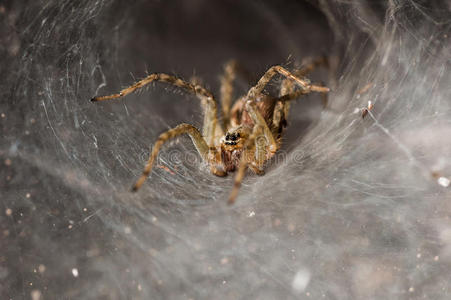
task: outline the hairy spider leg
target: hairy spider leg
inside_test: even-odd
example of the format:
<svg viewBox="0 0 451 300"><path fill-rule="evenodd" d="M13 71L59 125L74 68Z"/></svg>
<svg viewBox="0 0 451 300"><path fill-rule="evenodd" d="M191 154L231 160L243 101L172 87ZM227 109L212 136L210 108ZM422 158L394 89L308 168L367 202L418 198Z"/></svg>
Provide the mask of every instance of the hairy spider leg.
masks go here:
<svg viewBox="0 0 451 300"><path fill-rule="evenodd" d="M229 127L230 113L230 109L232 101L233 93L233 82L236 77L236 68L237 62L234 60L229 60L224 67L224 73L222 77L221 77L220 98L222 108L223 126L225 131L227 131Z"/></svg>
<svg viewBox="0 0 451 300"><path fill-rule="evenodd" d="M245 104L245 96L241 97L240 97L234 104L231 109L230 114L230 125L231 127L235 127L239 125L240 123L241 115L240 113L242 112L244 104Z"/></svg>
<svg viewBox="0 0 451 300"><path fill-rule="evenodd" d="M203 160L209 163L212 172L216 175L221 176L225 176L225 172L222 170L217 168L217 166L222 165L221 159L215 147L209 147L208 145L197 128L189 124L183 123L161 134L160 135L154 145L148 160L141 176L132 187L132 191L137 191L142 185L150 173L156 159L159 151L163 144L168 140L182 134L187 133L190 137Z"/></svg>
<svg viewBox="0 0 451 300"><path fill-rule="evenodd" d="M143 79L120 91L119 93L106 96L101 96L92 98L91 101L104 101L123 97L145 86L154 81L165 82L184 89L189 92L195 95L200 99L204 113L203 130L202 128L203 135L209 145L213 145L215 142L215 137L223 134L221 129L217 128L217 105L212 93L203 87L197 84L192 84L174 76L163 73L153 73Z"/></svg>
<svg viewBox="0 0 451 300"><path fill-rule="evenodd" d="M304 77L317 68L323 66L327 69L329 69L329 61L327 56L322 56L317 58L313 59L299 70L293 72L294 75L298 77ZM294 88L290 88L285 92L281 90L279 100L283 102L293 100L303 95L310 93L309 89L305 90L294 91ZM326 107L328 102L327 97L327 92L321 92L323 106ZM290 82L290 80L283 80L282 87L286 82ZM323 83L320 87L324 87Z"/></svg>
<svg viewBox="0 0 451 300"><path fill-rule="evenodd" d="M279 136L281 135L284 126L286 126L286 121L288 117L289 109L290 105L289 101L296 99L301 96L310 93L310 91L302 89L295 92L293 81L289 79L284 79L282 82L279 94L279 97L276 101L273 117L273 132ZM317 68L323 66L326 68L329 68L329 62L327 56L322 56L310 60L309 62L300 69L292 73L297 77L304 77ZM323 107L327 107L327 93L321 93Z"/></svg>
<svg viewBox="0 0 451 300"><path fill-rule="evenodd" d="M267 159L267 146L268 142L264 134L263 127L259 125L254 127L255 139L255 153L250 163L249 164L249 168L256 174L261 176L265 174L263 167L265 162Z"/></svg>
<svg viewBox="0 0 451 300"><path fill-rule="evenodd" d="M279 143L280 148L280 138L282 135L283 129L286 127L290 104L288 101L281 101L279 98L275 103L274 112L273 110L272 127L273 135L277 138ZM294 92L295 87L292 80L284 79L281 84L279 94L280 96L290 94Z"/></svg>
<svg viewBox="0 0 451 300"><path fill-rule="evenodd" d="M245 144L244 151L241 157L239 167L236 175L234 179L234 185L232 190L229 196L228 203L230 205L234 203L239 191L246 170L250 163L250 160L252 163L255 159L261 163L264 162L262 153L266 153L265 149L261 148L262 144L256 143L257 138L263 134L263 128L259 125L255 125L252 132ZM253 144L256 142L254 150Z"/></svg>
<svg viewBox="0 0 451 300"><path fill-rule="evenodd" d="M299 90L289 94L285 94L282 96L278 97L276 101L281 102L285 102L293 100L298 98L303 95L309 94L311 92L304 90ZM324 104L324 101L323 102Z"/></svg>
<svg viewBox="0 0 451 300"><path fill-rule="evenodd" d="M266 142L269 147L270 155L270 156L274 155L277 150L278 150L278 146L274 137L265 120L258 110L256 106L255 102L248 100L245 105L245 108L255 125L253 126L258 126L262 127L264 137L266 138ZM266 159L270 158L267 155Z"/></svg>
<svg viewBox="0 0 451 300"><path fill-rule="evenodd" d="M298 98L303 95L305 95L311 93L305 90L298 90L291 93L282 95L278 97L276 101L281 102L287 102Z"/></svg>
<svg viewBox="0 0 451 300"><path fill-rule="evenodd" d="M265 74L261 77L255 86L250 89L247 95L247 99L254 101L258 95L262 92L265 86L269 83L273 76L277 74L283 75L289 79L293 80L305 90L309 91L313 91L323 93L329 92L329 88L321 86L313 85L307 80L299 78L284 68L278 65L277 65L268 69Z"/></svg>
<svg viewBox="0 0 451 300"><path fill-rule="evenodd" d="M233 84L236 79L237 75L239 75L243 78L249 83L252 82L252 77L250 73L236 60L232 59L224 65L224 72L221 77L220 98L222 110L223 126L226 131L231 127L237 126L237 124L233 125L231 123L231 119L233 116L231 111L231 107L233 102L233 93L234 89Z"/></svg>

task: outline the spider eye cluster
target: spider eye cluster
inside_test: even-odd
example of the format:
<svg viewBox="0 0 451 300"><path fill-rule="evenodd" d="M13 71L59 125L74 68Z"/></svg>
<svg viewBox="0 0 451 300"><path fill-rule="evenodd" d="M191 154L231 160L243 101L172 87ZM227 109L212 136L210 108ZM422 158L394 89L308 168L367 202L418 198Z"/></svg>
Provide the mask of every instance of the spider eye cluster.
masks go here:
<svg viewBox="0 0 451 300"><path fill-rule="evenodd" d="M236 145L237 143L236 141L240 138L240 134L238 133L227 133L225 137L225 144L228 145Z"/></svg>

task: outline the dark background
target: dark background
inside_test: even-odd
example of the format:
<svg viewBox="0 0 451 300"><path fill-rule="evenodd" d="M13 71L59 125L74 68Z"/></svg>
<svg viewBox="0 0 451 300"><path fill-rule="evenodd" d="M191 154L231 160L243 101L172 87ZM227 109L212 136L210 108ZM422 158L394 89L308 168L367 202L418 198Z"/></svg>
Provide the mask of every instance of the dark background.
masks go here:
<svg viewBox="0 0 451 300"><path fill-rule="evenodd" d="M451 269L451 198L445 180L451 176L450 73L450 4L446 1L165 1L66 1L8 1L0 3L0 299L431 299L449 299ZM189 139L183 136L164 148L157 167L137 195L128 190L141 171L150 147L160 133L184 121L201 127L202 117L197 99L174 87L158 83L123 100L91 104L91 96L113 93L152 72L167 72L187 79L196 74L215 95L219 95L219 79L224 63L234 57L250 71L252 85L271 65L280 64L290 69L302 65L306 58L327 54L332 62L330 70L319 70L308 76L315 82L323 82L332 88L325 110L318 95L307 96L293 104L281 154L269 163L263 178L248 173L235 206L225 205L234 177L216 178L199 162ZM241 77L237 82L236 97L245 93L251 84ZM374 109L362 120L360 109L372 102ZM266 91L273 94L281 78L276 78Z"/></svg>

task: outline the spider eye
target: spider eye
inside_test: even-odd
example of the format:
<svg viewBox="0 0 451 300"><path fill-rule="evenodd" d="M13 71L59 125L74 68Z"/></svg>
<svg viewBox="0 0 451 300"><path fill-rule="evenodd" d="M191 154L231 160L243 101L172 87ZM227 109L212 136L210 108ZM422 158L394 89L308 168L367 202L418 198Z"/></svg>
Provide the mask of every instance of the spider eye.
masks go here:
<svg viewBox="0 0 451 300"><path fill-rule="evenodd" d="M227 133L225 137L225 140L235 141L240 138L240 134L239 133L235 133L235 132L233 133Z"/></svg>

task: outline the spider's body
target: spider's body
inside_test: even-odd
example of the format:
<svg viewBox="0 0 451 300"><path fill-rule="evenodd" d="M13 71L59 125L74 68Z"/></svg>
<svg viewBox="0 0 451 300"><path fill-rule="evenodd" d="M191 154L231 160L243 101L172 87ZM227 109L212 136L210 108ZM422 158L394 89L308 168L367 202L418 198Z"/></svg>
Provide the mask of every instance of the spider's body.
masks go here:
<svg viewBox="0 0 451 300"><path fill-rule="evenodd" d="M316 66L328 62L324 57L314 61L301 70L290 72L279 66L273 66L262 76L255 86L250 89L246 95L238 99L232 106L233 82L237 68L236 62L232 61L226 65L221 88L222 119L223 123L221 127L218 123L216 102L211 92L196 83L189 83L174 76L162 73L151 74L117 94L93 98L92 101L101 101L122 97L154 81L166 82L182 88L196 95L201 101L204 113L204 123L202 133L196 128L189 124L181 124L161 134L155 144L142 175L133 187L133 191L139 189L150 173L158 153L164 142L174 137L184 133L189 135L201 157L210 167L210 171L217 176L225 176L229 172L237 171L234 188L229 198L229 203L233 203L236 197L246 169L250 168L253 172L260 175L264 174L264 165L277 151L280 147L280 139L286 126L286 120L289 108L289 101L311 92L327 93L329 89L325 87L310 84L309 80L303 77ZM273 97L263 94L263 89L277 72L285 77L280 87L279 97ZM295 84L301 89L295 90Z"/></svg>
<svg viewBox="0 0 451 300"><path fill-rule="evenodd" d="M238 169L240 163L241 155L245 146L245 142L250 136L255 125L255 124L251 117L245 108L244 98L238 100L232 109L232 114L230 122L233 127L229 129L225 136L221 140L221 152L226 172L232 172ZM266 95L260 95L255 101L257 110L271 130L273 124L272 123L274 109L277 99ZM264 174L263 169L254 168L252 161L252 157L250 157L250 168L260 175ZM272 151L265 151L266 155L265 160L269 160L274 154ZM280 128L280 132L286 124L285 118L283 118L282 127ZM277 145L277 151L279 148L279 143L276 139ZM278 133L277 138L280 137ZM250 145L251 148L254 145ZM249 152L255 152L255 148L254 151Z"/></svg>

